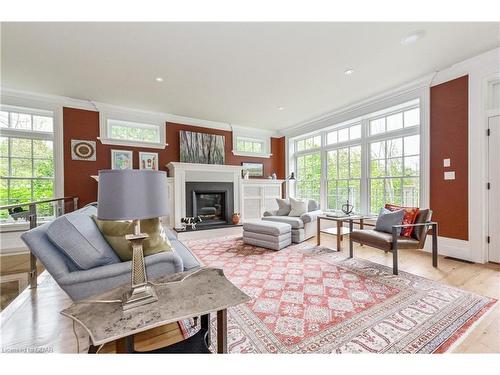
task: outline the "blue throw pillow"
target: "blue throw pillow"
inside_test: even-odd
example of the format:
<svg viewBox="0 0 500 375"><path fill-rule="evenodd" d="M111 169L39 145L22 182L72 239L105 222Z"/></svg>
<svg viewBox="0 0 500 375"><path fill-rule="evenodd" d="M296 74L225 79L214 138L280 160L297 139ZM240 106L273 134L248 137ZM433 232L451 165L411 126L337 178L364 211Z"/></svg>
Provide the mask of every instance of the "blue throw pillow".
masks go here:
<svg viewBox="0 0 500 375"><path fill-rule="evenodd" d="M384 208L381 208L375 227L375 230L392 234L392 225L398 225L402 224L403 218L405 213L403 209L396 211L390 211ZM398 235L400 233L400 229L399 231Z"/></svg>
<svg viewBox="0 0 500 375"><path fill-rule="evenodd" d="M50 241L55 245L76 265L78 269L85 270L109 264L116 263L120 261L117 256L102 235L94 221L89 215L92 211L91 209L84 209L61 216L51 222L47 230L47 235Z"/></svg>

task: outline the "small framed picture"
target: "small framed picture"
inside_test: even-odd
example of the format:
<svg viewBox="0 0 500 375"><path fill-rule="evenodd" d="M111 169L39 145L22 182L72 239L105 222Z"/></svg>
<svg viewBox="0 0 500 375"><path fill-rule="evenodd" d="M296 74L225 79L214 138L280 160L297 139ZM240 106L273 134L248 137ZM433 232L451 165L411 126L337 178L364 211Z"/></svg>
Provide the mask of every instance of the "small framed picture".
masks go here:
<svg viewBox="0 0 500 375"><path fill-rule="evenodd" d="M144 169L149 170L158 170L158 153L144 152L139 152L139 169L144 170Z"/></svg>
<svg viewBox="0 0 500 375"><path fill-rule="evenodd" d="M125 150L113 150L112 148L111 153L111 168L114 169L133 169L133 151Z"/></svg>
<svg viewBox="0 0 500 375"><path fill-rule="evenodd" d="M242 162L241 164L243 168L243 172L248 171L250 177L263 177L264 173L263 172L263 163Z"/></svg>

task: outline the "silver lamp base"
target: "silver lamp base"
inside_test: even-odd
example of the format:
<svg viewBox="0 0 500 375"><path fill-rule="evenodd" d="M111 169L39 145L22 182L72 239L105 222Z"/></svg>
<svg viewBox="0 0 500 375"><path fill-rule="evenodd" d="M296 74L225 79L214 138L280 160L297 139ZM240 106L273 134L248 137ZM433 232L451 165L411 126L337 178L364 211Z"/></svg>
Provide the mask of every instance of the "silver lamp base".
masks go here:
<svg viewBox="0 0 500 375"><path fill-rule="evenodd" d="M122 301L122 306L123 310L127 310L154 302L158 301L158 297L154 288L150 285L145 285L134 288L134 289L123 294Z"/></svg>

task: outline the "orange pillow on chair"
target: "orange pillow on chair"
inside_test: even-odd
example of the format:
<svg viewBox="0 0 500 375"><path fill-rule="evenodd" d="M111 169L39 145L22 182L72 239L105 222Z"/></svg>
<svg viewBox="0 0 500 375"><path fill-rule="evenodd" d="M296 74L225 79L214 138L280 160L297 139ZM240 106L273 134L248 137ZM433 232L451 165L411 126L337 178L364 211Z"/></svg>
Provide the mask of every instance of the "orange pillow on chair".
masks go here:
<svg viewBox="0 0 500 375"><path fill-rule="evenodd" d="M385 208L391 211L395 211L399 210L404 209L405 213L403 219L402 224L414 224L419 212L419 208L415 207L405 207L389 204L385 204ZM400 236L411 237L414 227L406 227L401 230Z"/></svg>

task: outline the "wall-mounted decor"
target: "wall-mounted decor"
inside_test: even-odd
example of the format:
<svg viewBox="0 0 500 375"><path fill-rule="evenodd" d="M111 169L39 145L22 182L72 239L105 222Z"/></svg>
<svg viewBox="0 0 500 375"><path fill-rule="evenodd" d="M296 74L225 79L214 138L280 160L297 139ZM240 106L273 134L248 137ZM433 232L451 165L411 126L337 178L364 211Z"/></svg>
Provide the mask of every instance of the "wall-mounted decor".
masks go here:
<svg viewBox="0 0 500 375"><path fill-rule="evenodd" d="M263 172L263 163L243 162L241 164L243 168L243 172L245 175L245 171L248 171L248 175L251 177L263 177L264 173Z"/></svg>
<svg viewBox="0 0 500 375"><path fill-rule="evenodd" d="M111 153L111 168L114 169L133 169L133 152L128 150L113 150L112 148Z"/></svg>
<svg viewBox="0 0 500 375"><path fill-rule="evenodd" d="M219 164L225 164L225 136L210 134L186 131L180 130L180 161L188 163Z"/></svg>
<svg viewBox="0 0 500 375"><path fill-rule="evenodd" d="M72 160L96 161L96 141L77 140L71 139L71 152Z"/></svg>
<svg viewBox="0 0 500 375"><path fill-rule="evenodd" d="M139 169L154 170L158 170L158 153L144 152L139 152Z"/></svg>

